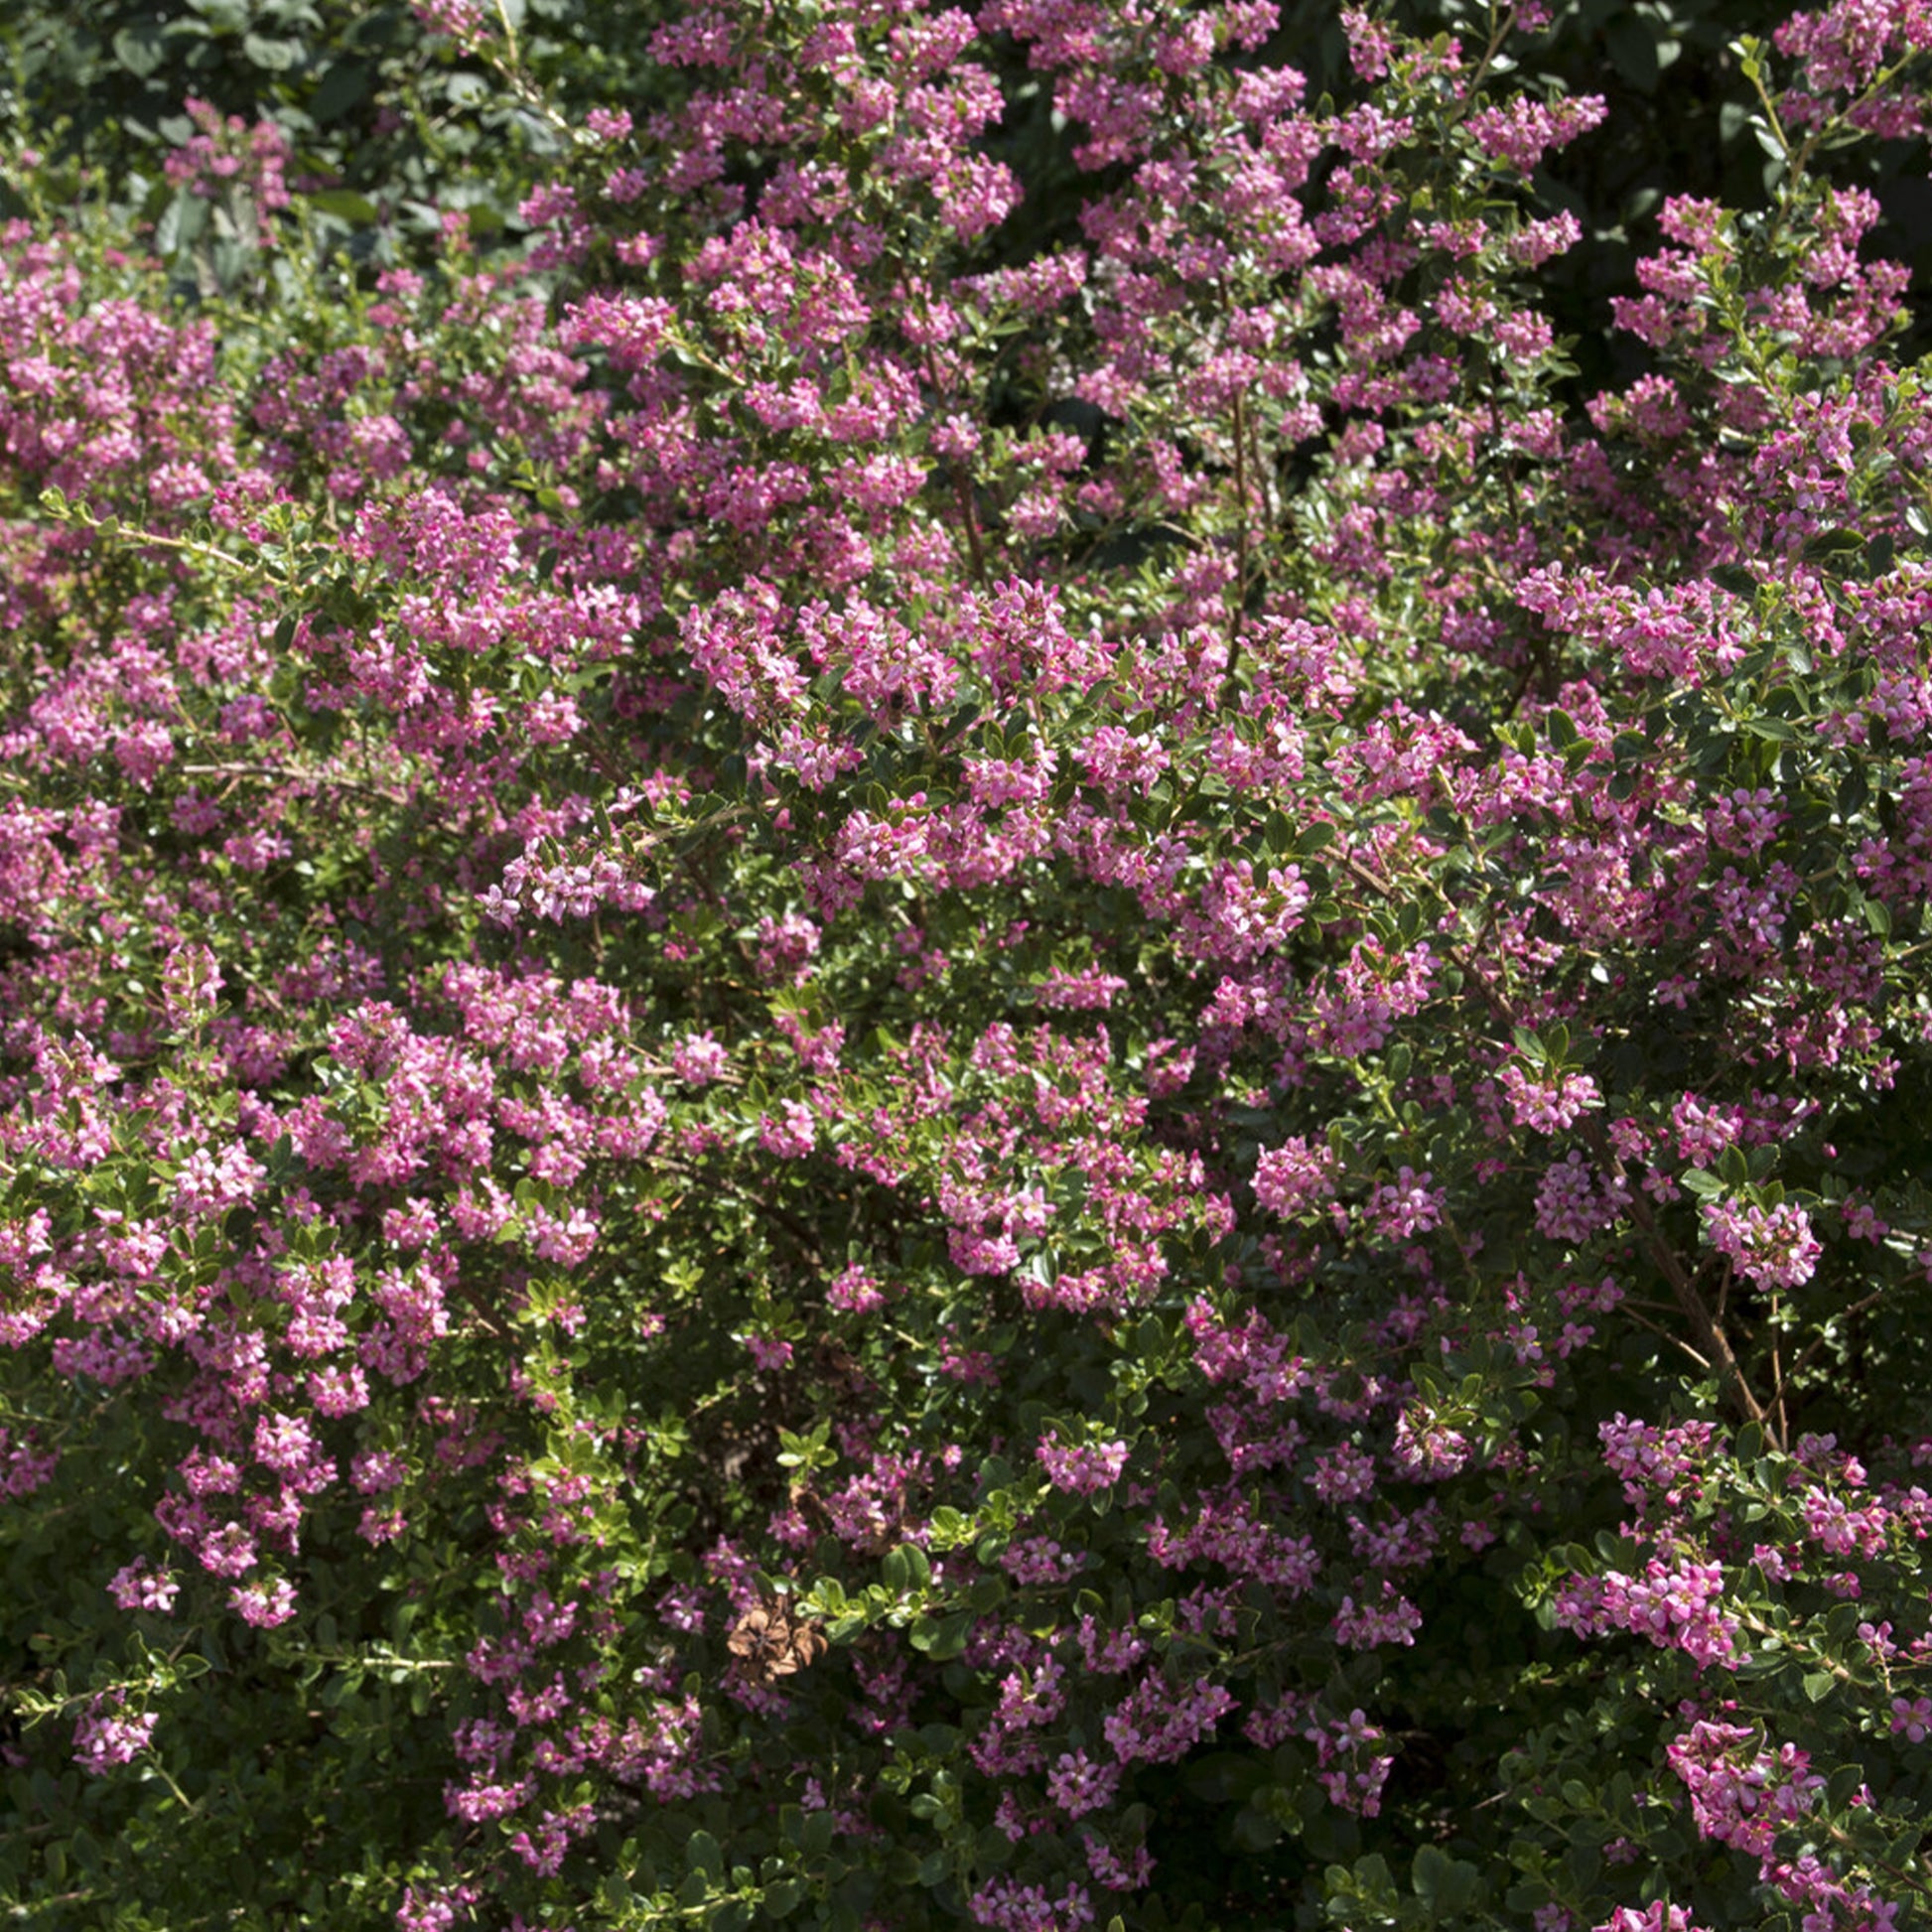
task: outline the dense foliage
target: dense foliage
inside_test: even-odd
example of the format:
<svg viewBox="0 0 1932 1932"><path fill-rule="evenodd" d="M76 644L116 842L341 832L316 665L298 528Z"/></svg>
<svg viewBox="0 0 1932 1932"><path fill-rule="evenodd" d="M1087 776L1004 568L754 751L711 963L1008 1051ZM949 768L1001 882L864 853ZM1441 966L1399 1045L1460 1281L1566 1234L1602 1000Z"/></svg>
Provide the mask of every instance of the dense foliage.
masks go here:
<svg viewBox="0 0 1932 1932"><path fill-rule="evenodd" d="M1909 0L1848 0L1727 43L1716 16L1607 9L1474 11L1441 33L1349 9L1335 44L1266 0L770 0L763 8L198 5L17 33L0 263L0 1897L35 1927L1005 1927L1904 1928L1931 1920L1932 1613L1919 1550L1932 1522L1932 408L1883 201L1924 169L1932 17ZM1704 181L1586 227L1563 172L1665 95L1668 47L1695 49ZM139 84L211 76L180 109L45 127L63 74L112 60ZM1592 35L1622 46L1617 102L1549 81ZM1573 344L1551 318L1591 310L1615 346Z"/></svg>

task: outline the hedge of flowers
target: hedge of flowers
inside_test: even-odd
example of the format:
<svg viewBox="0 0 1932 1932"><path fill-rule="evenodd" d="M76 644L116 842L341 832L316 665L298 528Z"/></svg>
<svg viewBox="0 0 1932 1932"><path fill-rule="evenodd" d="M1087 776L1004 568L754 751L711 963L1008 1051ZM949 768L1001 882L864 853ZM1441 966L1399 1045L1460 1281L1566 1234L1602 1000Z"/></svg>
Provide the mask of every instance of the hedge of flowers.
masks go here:
<svg viewBox="0 0 1932 1932"><path fill-rule="evenodd" d="M1725 84L1767 155L1761 206L1667 199L1604 321L1641 374L1587 396L1538 301L1539 271L1599 239L1539 197L1540 166L1604 114L1528 82L1545 9L1520 0L1431 36L1349 9L1350 87L1311 99L1269 0L799 0L663 10L646 95L566 113L537 79L516 9L419 0L423 24L546 138L518 251L482 247L457 210L421 267L353 267L283 129L199 107L168 171L169 231L129 233L54 164L14 154L0 254L0 1899L38 1928L1100 1927L1898 1928L1931 1920L1932 1614L1923 1563L1932 1455L1932 409L1868 166L1926 131L1932 17L1916 0L1845 0L1734 47ZM1016 84L1048 91L1079 175L1078 213L1040 253L1005 246L1027 189L988 141Z"/></svg>

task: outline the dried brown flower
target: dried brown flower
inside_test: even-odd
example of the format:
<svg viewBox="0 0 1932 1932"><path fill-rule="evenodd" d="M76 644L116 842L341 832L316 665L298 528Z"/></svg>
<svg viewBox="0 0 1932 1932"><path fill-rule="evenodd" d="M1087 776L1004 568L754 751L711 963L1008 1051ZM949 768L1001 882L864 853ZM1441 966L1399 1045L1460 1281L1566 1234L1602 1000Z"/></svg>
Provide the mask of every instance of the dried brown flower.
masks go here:
<svg viewBox="0 0 1932 1932"><path fill-rule="evenodd" d="M730 1631L726 1645L744 1673L765 1686L810 1664L828 1647L818 1627L808 1619L795 1616L781 1598L763 1600L745 1613Z"/></svg>

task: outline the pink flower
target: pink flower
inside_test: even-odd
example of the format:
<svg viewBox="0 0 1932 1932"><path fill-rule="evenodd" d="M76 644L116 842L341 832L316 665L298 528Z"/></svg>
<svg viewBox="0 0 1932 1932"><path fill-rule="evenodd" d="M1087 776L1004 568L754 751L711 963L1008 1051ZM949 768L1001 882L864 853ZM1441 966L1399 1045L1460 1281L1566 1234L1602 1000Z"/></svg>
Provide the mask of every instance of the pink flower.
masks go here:
<svg viewBox="0 0 1932 1932"><path fill-rule="evenodd" d="M145 1560L138 1560L116 1573L109 1586L110 1593L118 1607L128 1610L144 1609L166 1614L172 1608L180 1587L172 1573L166 1570L152 1569Z"/></svg>
<svg viewBox="0 0 1932 1932"><path fill-rule="evenodd" d="M1574 1124L1586 1111L1603 1105L1600 1093L1591 1077L1576 1072L1536 1077L1513 1059L1500 1068L1499 1077L1511 1103L1514 1122L1551 1135Z"/></svg>
<svg viewBox="0 0 1932 1932"><path fill-rule="evenodd" d="M759 1145L767 1152L784 1159L797 1159L810 1152L816 1140L817 1130L812 1109L803 1102L787 1100L780 1103L781 1120L767 1114L760 1117Z"/></svg>
<svg viewBox="0 0 1932 1932"><path fill-rule="evenodd" d="M1095 1764L1081 1751L1061 1754L1047 1775L1046 1784L1049 1798L1070 1816L1076 1817L1111 1804L1119 1784L1120 1766Z"/></svg>
<svg viewBox="0 0 1932 1932"><path fill-rule="evenodd" d="M1608 108L1600 95L1576 96L1547 105L1519 96L1505 104L1482 108L1467 116L1463 125L1482 150L1496 160L1528 174L1538 166L1549 149L1564 145L1602 122Z"/></svg>
<svg viewBox="0 0 1932 1932"><path fill-rule="evenodd" d="M1795 1289L1811 1279L1823 1250L1803 1209L1786 1201L1771 1208L1722 1201L1705 1203L1702 1211L1708 1236L1713 1246L1732 1260L1740 1276L1766 1290Z"/></svg>
<svg viewBox="0 0 1932 1932"><path fill-rule="evenodd" d="M73 1759L92 1775L102 1775L118 1765L127 1763L148 1747L159 1717L155 1713L121 1716L126 1694L118 1691L91 1699L84 1715L75 1722Z"/></svg>
<svg viewBox="0 0 1932 1932"><path fill-rule="evenodd" d="M1687 1908L1667 1904L1662 1901L1656 1901L1646 1908L1619 1907L1615 1909L1607 1920L1593 1928L1591 1932L1697 1932Z"/></svg>
<svg viewBox="0 0 1932 1932"><path fill-rule="evenodd" d="M1254 1181L1255 1196L1262 1206L1288 1218L1334 1196L1337 1160L1330 1148L1311 1145L1308 1140L1297 1136L1279 1147L1261 1151Z"/></svg>
<svg viewBox="0 0 1932 1932"><path fill-rule="evenodd" d="M790 1366L793 1357L792 1344L786 1340L749 1333L741 1338L759 1370L774 1371Z"/></svg>
<svg viewBox="0 0 1932 1932"><path fill-rule="evenodd" d="M1089 1494L1115 1483L1126 1467L1129 1451L1126 1444L1116 1441L1069 1446L1041 1442L1035 1449L1035 1457L1046 1471L1051 1486L1070 1493Z"/></svg>
<svg viewBox="0 0 1932 1932"><path fill-rule="evenodd" d="M1390 1240L1405 1240L1440 1224L1444 1196L1442 1190L1432 1184L1432 1175L1426 1172L1420 1174L1405 1165L1400 1169L1395 1181L1378 1185L1368 1201L1366 1213L1378 1232Z"/></svg>
<svg viewBox="0 0 1932 1932"><path fill-rule="evenodd" d="M230 1592L230 1603L246 1622L260 1628L275 1627L290 1620L296 1612L296 1590L286 1579L272 1579L241 1586Z"/></svg>
<svg viewBox="0 0 1932 1932"><path fill-rule="evenodd" d="M1346 1648L1371 1648L1387 1642L1412 1647L1423 1620L1419 1608L1400 1594L1385 1580L1376 1600L1357 1605L1353 1597L1345 1595L1332 1624L1337 1642Z"/></svg>
<svg viewBox="0 0 1932 1932"><path fill-rule="evenodd" d="M1932 1730L1932 1698L1922 1697L1909 1701L1901 1696L1891 1701L1891 1728L1894 1734L1903 1733L1910 1743L1921 1743Z"/></svg>

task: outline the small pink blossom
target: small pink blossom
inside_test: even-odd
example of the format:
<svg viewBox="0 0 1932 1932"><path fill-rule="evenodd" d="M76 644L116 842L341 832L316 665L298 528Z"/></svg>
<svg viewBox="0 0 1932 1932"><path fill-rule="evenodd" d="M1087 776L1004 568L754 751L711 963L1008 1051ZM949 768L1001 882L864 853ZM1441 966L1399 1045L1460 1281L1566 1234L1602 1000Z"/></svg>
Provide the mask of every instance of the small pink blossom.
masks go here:
<svg viewBox="0 0 1932 1932"><path fill-rule="evenodd" d="M1823 1250L1803 1209L1786 1201L1770 1208L1721 1201L1705 1203L1702 1211L1708 1237L1715 1248L1731 1259L1741 1276L1763 1289L1774 1290L1797 1288L1812 1278Z"/></svg>
<svg viewBox="0 0 1932 1932"><path fill-rule="evenodd" d="M288 1580L276 1578L241 1586L230 1592L230 1603L246 1622L260 1628L272 1628L289 1621L296 1612L296 1591Z"/></svg>
<svg viewBox="0 0 1932 1932"><path fill-rule="evenodd" d="M1333 1152L1298 1136L1276 1148L1261 1151L1254 1181L1255 1196L1262 1206L1287 1218L1334 1196L1337 1162Z"/></svg>
<svg viewBox="0 0 1932 1932"><path fill-rule="evenodd" d="M130 1761L149 1746L159 1716L152 1712L123 1716L125 1694L118 1691L93 1698L75 1725L73 1760L96 1777Z"/></svg>
<svg viewBox="0 0 1932 1932"><path fill-rule="evenodd" d="M1129 1452L1127 1444L1115 1441L1067 1446L1042 1442L1036 1446L1035 1454L1053 1487L1070 1493L1091 1494L1114 1483L1125 1469Z"/></svg>
<svg viewBox="0 0 1932 1932"><path fill-rule="evenodd" d="M145 1560L137 1560L116 1573L109 1586L110 1593L118 1607L128 1610L145 1609L165 1614L171 1610L181 1587L170 1570L151 1568Z"/></svg>

